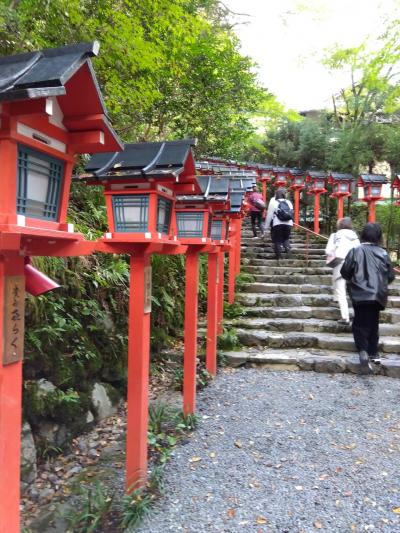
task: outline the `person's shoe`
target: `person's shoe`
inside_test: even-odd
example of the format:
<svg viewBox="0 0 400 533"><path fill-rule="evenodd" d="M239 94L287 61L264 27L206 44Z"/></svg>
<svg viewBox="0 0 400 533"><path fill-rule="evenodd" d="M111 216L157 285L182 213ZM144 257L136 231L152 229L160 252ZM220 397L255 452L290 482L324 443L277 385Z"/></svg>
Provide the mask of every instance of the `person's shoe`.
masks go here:
<svg viewBox="0 0 400 533"><path fill-rule="evenodd" d="M372 374L373 372L373 368L371 363L367 352L363 350L359 352L360 365L360 369L362 374Z"/></svg>
<svg viewBox="0 0 400 533"><path fill-rule="evenodd" d="M369 355L369 359L372 363L377 365L381 364L381 358L380 354L377 354L373 355Z"/></svg>

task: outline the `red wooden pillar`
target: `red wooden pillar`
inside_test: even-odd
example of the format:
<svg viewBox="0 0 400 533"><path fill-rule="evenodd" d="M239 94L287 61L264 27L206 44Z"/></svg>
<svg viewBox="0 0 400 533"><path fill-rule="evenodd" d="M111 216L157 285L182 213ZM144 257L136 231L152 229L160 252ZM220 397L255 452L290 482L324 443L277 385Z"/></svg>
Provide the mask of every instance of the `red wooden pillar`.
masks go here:
<svg viewBox="0 0 400 533"><path fill-rule="evenodd" d="M1 350L0 373L0 533L20 533L19 509L20 501L20 449L22 405L22 360L4 365L4 362L13 358L13 343L15 339L12 332L13 324L19 329L19 338L23 344L24 302L24 258L16 255L0 256L0 342ZM14 286L15 279L19 279L19 294L18 298L20 307L19 311L13 310L12 305L14 297L9 288ZM15 319L19 316L21 320L13 320L13 314ZM20 350L24 349L22 344ZM4 331L6 326L8 331ZM8 326L4 325L8 322Z"/></svg>
<svg viewBox="0 0 400 533"><path fill-rule="evenodd" d="M217 326L217 332L219 336L223 331L223 326L222 326L224 307L224 259L225 255L223 252L219 252L218 255L218 303Z"/></svg>
<svg viewBox="0 0 400 533"><path fill-rule="evenodd" d="M294 223L298 225L299 223L299 214L300 194L300 189L296 188L295 190L294 188Z"/></svg>
<svg viewBox="0 0 400 533"><path fill-rule="evenodd" d="M207 307L207 328L206 351L206 367L209 373L216 376L217 368L217 362L216 357L217 353L216 346L217 341L218 301L218 253L210 253L208 256L208 284Z"/></svg>
<svg viewBox="0 0 400 533"><path fill-rule="evenodd" d="M266 203L267 199L267 185L266 181L263 180L262 183L262 195L264 203Z"/></svg>
<svg viewBox="0 0 400 533"><path fill-rule="evenodd" d="M370 200L368 207L369 207L368 214L368 222L373 223L375 223L376 217L376 203L373 199L371 202Z"/></svg>
<svg viewBox="0 0 400 533"><path fill-rule="evenodd" d="M198 299L199 255L197 252L188 251L186 258L185 302L185 315L184 334L185 338L184 355L184 373L183 396L183 410L184 414L191 414L195 412L196 396L196 370L197 346Z"/></svg>
<svg viewBox="0 0 400 533"><path fill-rule="evenodd" d="M319 222L320 206L320 193L316 192L318 193L315 193L314 204L314 232L319 234L320 230Z"/></svg>
<svg viewBox="0 0 400 533"><path fill-rule="evenodd" d="M242 218L240 218L236 220L236 244L235 242L236 250L235 272L237 276L240 272L241 268L241 249L242 227L242 222L243 222Z"/></svg>
<svg viewBox="0 0 400 533"><path fill-rule="evenodd" d="M228 304L234 304L235 286L236 267L237 253L237 249L236 245L237 241L237 233L235 236L234 242L231 247L229 251L228 278Z"/></svg>
<svg viewBox="0 0 400 533"><path fill-rule="evenodd" d="M343 218L344 201L344 197L343 196L339 196L338 199L338 205L337 216L337 220Z"/></svg>
<svg viewBox="0 0 400 533"><path fill-rule="evenodd" d="M151 283L151 275L150 256L146 254L131 255L130 264L129 332L128 351L128 399L126 458L126 488L129 493L145 483L147 474L147 442L148 420L148 398L150 327L150 313L149 298Z"/></svg>

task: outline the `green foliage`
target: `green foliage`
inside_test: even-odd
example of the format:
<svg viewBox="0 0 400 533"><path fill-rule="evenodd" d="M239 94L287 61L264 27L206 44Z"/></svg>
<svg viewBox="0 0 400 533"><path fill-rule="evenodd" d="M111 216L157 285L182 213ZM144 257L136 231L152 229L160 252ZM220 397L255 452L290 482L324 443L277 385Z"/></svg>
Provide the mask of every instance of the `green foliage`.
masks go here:
<svg viewBox="0 0 400 533"><path fill-rule="evenodd" d="M237 292L241 292L241 291L246 284L253 283L255 282L255 277L251 274L244 272L240 272L235 278L235 287Z"/></svg>
<svg viewBox="0 0 400 533"><path fill-rule="evenodd" d="M143 489L139 489L130 494L124 496L122 500L121 511L122 518L121 523L121 527L131 530L138 526L143 519L150 513L151 507L155 497L151 494L146 494Z"/></svg>
<svg viewBox="0 0 400 533"><path fill-rule="evenodd" d="M197 390L200 390L206 386L212 379L211 375L204 366L203 362L199 362L197 366L196 377L196 386ZM184 372L182 367L179 367L174 370L172 381L172 387L176 390L181 391L183 390Z"/></svg>
<svg viewBox="0 0 400 533"><path fill-rule="evenodd" d="M79 502L78 509L70 510L62 516L67 521L68 527L68 531L76 533L91 533L96 531L102 524L105 518L109 512L113 503L113 497L109 495L106 489L96 480L93 487L80 487L79 492Z"/></svg>
<svg viewBox="0 0 400 533"><path fill-rule="evenodd" d="M224 350L235 350L240 348L240 343L237 335L235 329L226 329L225 327L223 333L218 336L217 343L217 348Z"/></svg>
<svg viewBox="0 0 400 533"><path fill-rule="evenodd" d="M238 40L228 24L226 9L216 0L106 0L99 3L92 0L20 0L16 2L3 3L0 7L0 54L6 54L96 39L101 40L101 51L94 64L112 120L117 130L125 140L150 140L162 138L197 137L199 141L199 152L231 157L241 150L254 130L251 119L253 114L262 109L272 115L282 112L275 99L258 85L252 60L240 54Z"/></svg>
<svg viewBox="0 0 400 533"><path fill-rule="evenodd" d="M245 310L239 303L235 302L231 304L224 302L224 318L229 319L237 318L242 316L245 314Z"/></svg>

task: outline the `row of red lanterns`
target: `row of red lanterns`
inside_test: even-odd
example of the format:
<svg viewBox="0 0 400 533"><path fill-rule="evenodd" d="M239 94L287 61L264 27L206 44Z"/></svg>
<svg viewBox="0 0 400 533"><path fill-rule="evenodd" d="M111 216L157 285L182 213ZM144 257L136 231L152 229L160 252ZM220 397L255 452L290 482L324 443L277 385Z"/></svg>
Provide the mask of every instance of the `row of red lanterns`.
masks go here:
<svg viewBox="0 0 400 533"><path fill-rule="evenodd" d="M123 145L108 122L103 100L89 59L98 53L98 43L76 45L0 58L0 155L3 183L0 206L0 335L2 342L0 369L0 471L8 474L0 476L0 532L19 533L19 465L20 457L22 372L26 275L40 277L30 266L30 256L79 256L97 251L130 254L130 279L128 371L128 403L126 484L129 490L135 483L144 483L147 473L147 436L151 286L151 254L186 254L184 384L183 409L185 413L194 413L196 392L197 317L199 253L208 253L208 292L206 366L213 375L216 371L216 338L221 329L224 289L224 253L229 251L229 295L233 295L235 275L240 265L240 235L244 196L249 184L243 176L196 176L192 140ZM73 168L79 153L94 153L81 177L89 185L101 185L104 191L109 231L96 242L89 242L66 221Z"/></svg>

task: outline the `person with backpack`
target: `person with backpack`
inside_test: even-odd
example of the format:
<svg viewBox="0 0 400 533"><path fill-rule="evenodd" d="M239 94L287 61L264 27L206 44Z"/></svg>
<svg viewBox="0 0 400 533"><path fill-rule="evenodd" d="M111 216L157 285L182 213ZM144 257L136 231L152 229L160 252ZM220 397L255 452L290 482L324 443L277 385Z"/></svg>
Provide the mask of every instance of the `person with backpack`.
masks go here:
<svg viewBox="0 0 400 533"><path fill-rule="evenodd" d="M271 238L274 245L274 250L276 259L279 260L283 251L290 253L290 236L293 223L293 206L291 201L286 198L286 192L284 188L279 188L269 202L265 224L267 228L271 226Z"/></svg>
<svg viewBox="0 0 400 533"><path fill-rule="evenodd" d="M360 364L362 373L373 373L372 363L380 363L380 358L378 353L379 335L379 325L380 311L386 308L388 293L388 286L395 278L394 271L389 257L385 249L381 247L382 231L378 223L366 223L360 235L361 244L348 252L340 272L342 277L348 282L347 286L352 302L354 310L354 316L352 328L354 340L359 356Z"/></svg>
<svg viewBox="0 0 400 533"><path fill-rule="evenodd" d="M259 192L256 184L254 184L252 191L248 197L252 229L253 233L253 238L257 238L257 232L256 225L259 229L262 238L264 235L264 231L263 220L262 216L265 209L265 204L263 200L262 194Z"/></svg>
<svg viewBox="0 0 400 533"><path fill-rule="evenodd" d="M334 297L338 303L340 308L341 318L338 322L346 325L350 325L350 319L346 291L346 280L341 276L340 271L348 252L354 247L360 244L357 234L353 230L352 222L350 217L345 217L337 220L337 231L329 236L329 240L325 249L325 253L327 257L326 261L326 265L332 268L332 281Z"/></svg>

